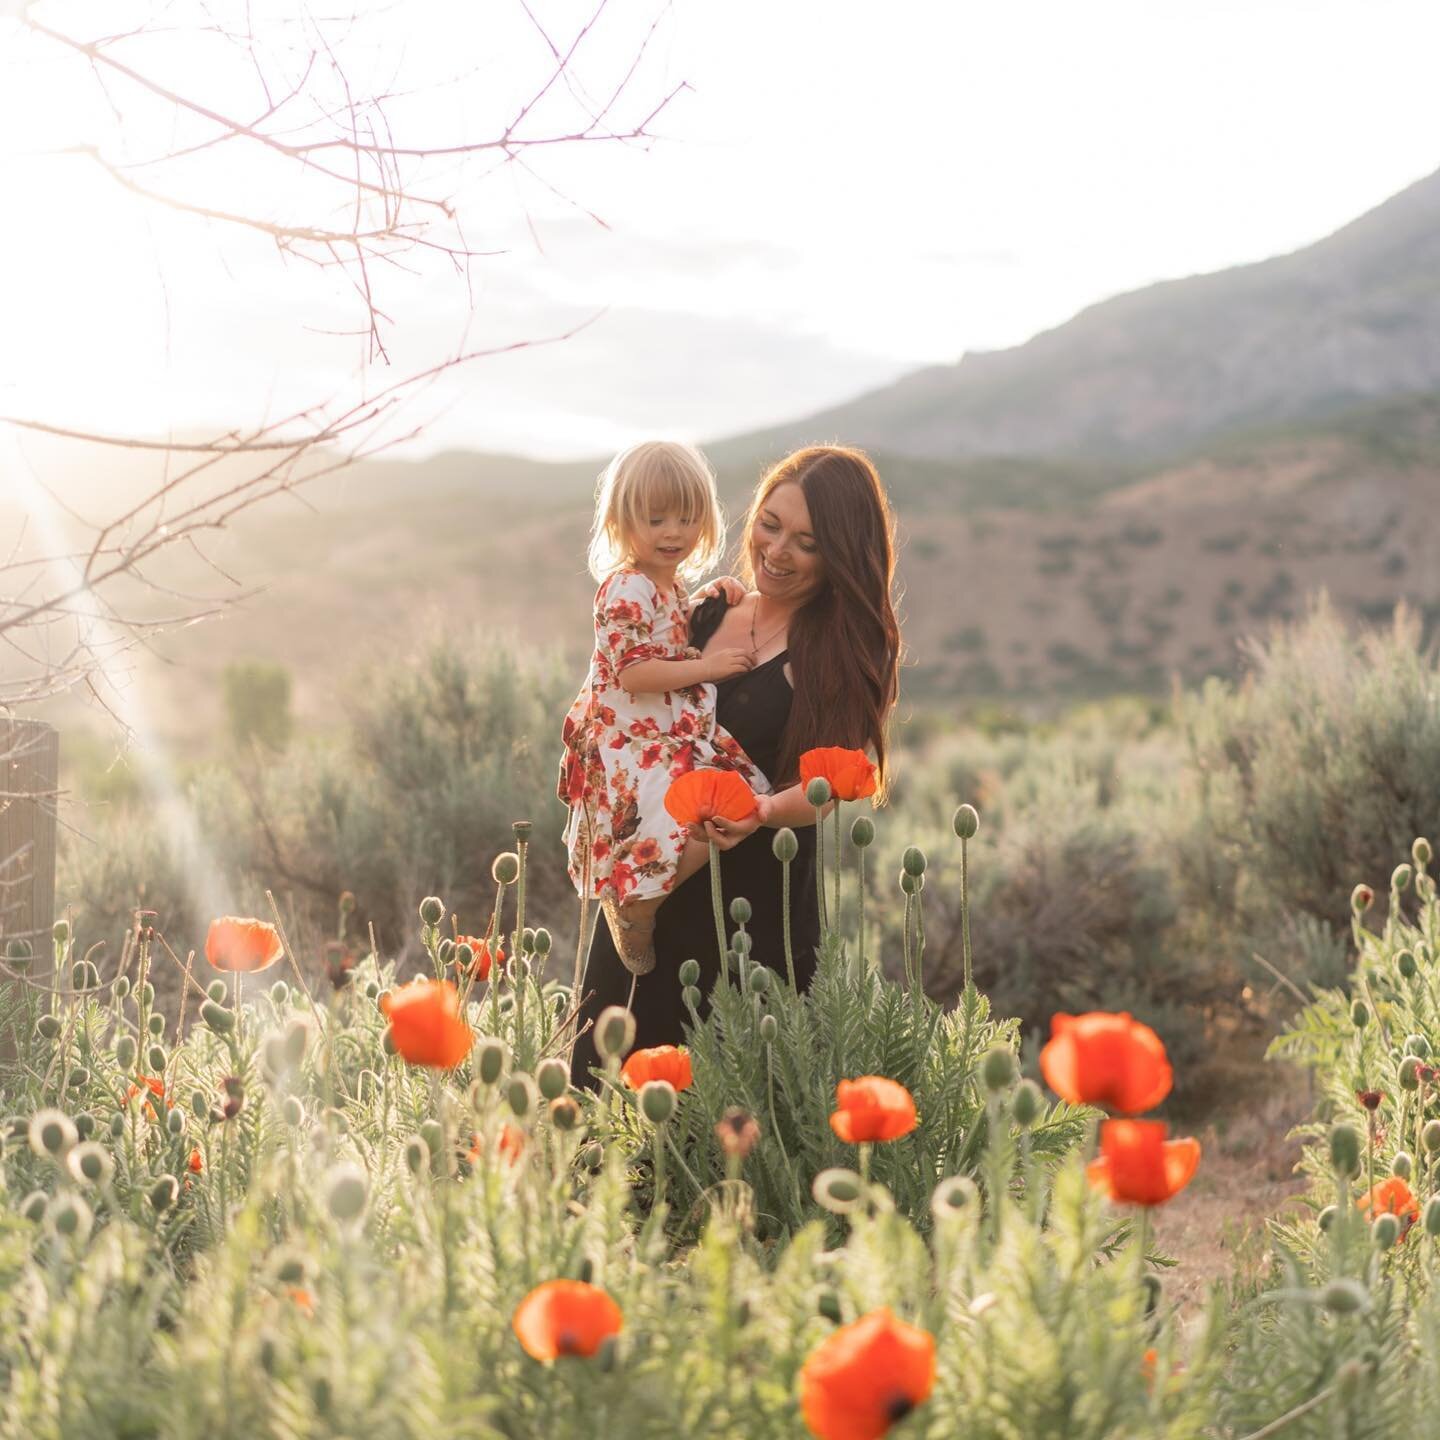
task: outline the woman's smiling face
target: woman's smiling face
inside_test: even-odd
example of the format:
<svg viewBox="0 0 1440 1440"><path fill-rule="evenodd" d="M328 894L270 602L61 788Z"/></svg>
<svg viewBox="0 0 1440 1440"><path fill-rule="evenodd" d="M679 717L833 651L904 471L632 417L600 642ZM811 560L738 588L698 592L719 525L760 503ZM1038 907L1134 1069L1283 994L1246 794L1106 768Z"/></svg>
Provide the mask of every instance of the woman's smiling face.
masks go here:
<svg viewBox="0 0 1440 1440"><path fill-rule="evenodd" d="M805 603L819 591L824 577L824 565L812 529L811 517L802 487L798 482L786 481L774 487L766 497L756 516L749 535L750 558L757 590L766 597L793 603Z"/></svg>

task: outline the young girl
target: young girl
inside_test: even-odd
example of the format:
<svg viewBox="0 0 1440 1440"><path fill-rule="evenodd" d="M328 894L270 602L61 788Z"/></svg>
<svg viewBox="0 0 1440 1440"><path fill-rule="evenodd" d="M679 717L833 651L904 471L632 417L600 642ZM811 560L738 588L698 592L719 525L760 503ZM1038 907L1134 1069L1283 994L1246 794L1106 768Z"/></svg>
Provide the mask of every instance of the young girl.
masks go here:
<svg viewBox="0 0 1440 1440"><path fill-rule="evenodd" d="M623 963L637 975L652 970L655 913L668 892L707 862L709 849L669 817L663 802L672 779L695 768L733 768L760 794L771 788L734 739L715 722L715 682L752 668L755 659L743 648L713 651L703 659L688 643L688 596L684 581L704 573L719 557L725 533L713 472L692 446L658 441L639 444L617 455L601 476L589 554L589 571L600 583L594 602L595 647L586 680L564 723L558 795L572 807L565 833L571 876L580 892L599 900Z"/></svg>

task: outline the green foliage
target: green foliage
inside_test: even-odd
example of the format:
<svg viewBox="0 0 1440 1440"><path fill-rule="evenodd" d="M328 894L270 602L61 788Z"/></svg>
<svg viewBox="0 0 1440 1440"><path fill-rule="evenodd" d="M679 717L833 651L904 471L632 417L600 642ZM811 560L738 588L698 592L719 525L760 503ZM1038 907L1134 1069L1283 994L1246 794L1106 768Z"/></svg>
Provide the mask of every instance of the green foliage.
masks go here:
<svg viewBox="0 0 1440 1440"><path fill-rule="evenodd" d="M289 671L282 665L268 660L245 660L228 663L221 675L228 734L233 744L241 749L253 745L271 753L284 752L294 731L291 707L292 680Z"/></svg>

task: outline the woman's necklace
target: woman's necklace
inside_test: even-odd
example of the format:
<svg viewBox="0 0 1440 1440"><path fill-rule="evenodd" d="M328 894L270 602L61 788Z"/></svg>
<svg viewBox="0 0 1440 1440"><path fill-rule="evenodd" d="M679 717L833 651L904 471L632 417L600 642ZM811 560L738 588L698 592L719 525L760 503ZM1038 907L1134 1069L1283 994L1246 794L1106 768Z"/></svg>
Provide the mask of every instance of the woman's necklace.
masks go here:
<svg viewBox="0 0 1440 1440"><path fill-rule="evenodd" d="M756 602L752 609L750 624L750 651L752 658L758 659L758 654L763 644L757 642L756 635L756 623L759 601L758 596ZM786 629L788 622L788 617L765 638L764 645L768 645Z"/></svg>

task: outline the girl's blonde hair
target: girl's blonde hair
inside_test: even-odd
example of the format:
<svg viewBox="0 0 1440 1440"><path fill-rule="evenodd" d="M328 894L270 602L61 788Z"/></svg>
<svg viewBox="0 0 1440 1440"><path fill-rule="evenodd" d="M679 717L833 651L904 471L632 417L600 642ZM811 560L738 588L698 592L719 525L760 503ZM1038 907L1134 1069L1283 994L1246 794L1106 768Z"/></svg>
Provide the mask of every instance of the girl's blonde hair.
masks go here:
<svg viewBox="0 0 1440 1440"><path fill-rule="evenodd" d="M686 518L699 518L701 529L695 548L676 569L687 582L699 578L718 563L724 546L726 527L712 469L698 449L680 442L647 441L624 450L613 459L599 477L595 514L588 551L588 567L593 578L600 582L634 556L634 540L653 514L677 511Z"/></svg>

